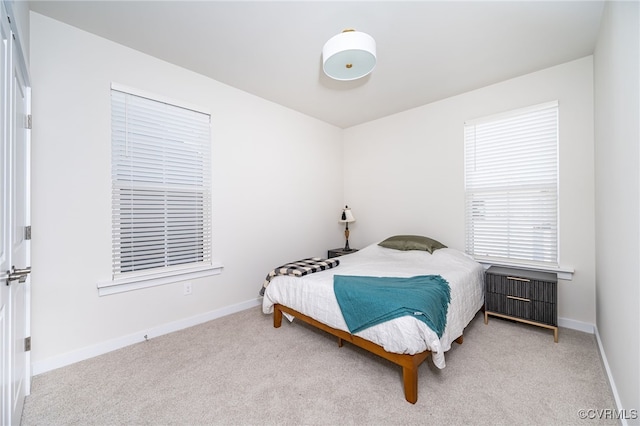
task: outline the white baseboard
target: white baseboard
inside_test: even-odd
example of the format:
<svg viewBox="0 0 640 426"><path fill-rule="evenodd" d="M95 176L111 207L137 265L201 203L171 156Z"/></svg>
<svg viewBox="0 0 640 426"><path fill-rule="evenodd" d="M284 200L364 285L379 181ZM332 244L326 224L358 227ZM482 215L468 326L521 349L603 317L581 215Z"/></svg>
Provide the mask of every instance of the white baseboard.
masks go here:
<svg viewBox="0 0 640 426"><path fill-rule="evenodd" d="M600 336L596 325L595 328L595 335L598 345L599 350L601 357L613 395L618 412L623 412L623 408L615 383L614 379L611 372ZM622 426L628 426L627 419L621 417L620 421Z"/></svg>
<svg viewBox="0 0 640 426"><path fill-rule="evenodd" d="M560 327L564 327L592 334L594 334L597 342L600 355L610 386L615 402L619 414L624 412L621 402L607 359L599 333L596 325L565 318L558 318L558 324ZM622 426L628 426L628 421L624 417L619 419Z"/></svg>
<svg viewBox="0 0 640 426"><path fill-rule="evenodd" d="M149 339L180 330L260 305L262 298L251 300L174 322L166 324L98 344L37 362L32 365L32 372L34 376L40 374L100 355L143 341L145 334ZM558 326L593 334L595 329L593 324L565 318L558 318ZM601 354L603 354L602 348L600 347Z"/></svg>
<svg viewBox="0 0 640 426"><path fill-rule="evenodd" d="M34 376L40 374L100 355L137 343L141 342L145 340L145 335L149 338L156 337L210 321L221 317L258 306L262 304L262 298L258 298L248 301L170 323L161 325L156 327L104 342L44 360L32 364L32 373Z"/></svg>
<svg viewBox="0 0 640 426"><path fill-rule="evenodd" d="M595 326L592 324L584 322L566 318L558 318L558 326L567 328L588 333L590 334L594 334Z"/></svg>

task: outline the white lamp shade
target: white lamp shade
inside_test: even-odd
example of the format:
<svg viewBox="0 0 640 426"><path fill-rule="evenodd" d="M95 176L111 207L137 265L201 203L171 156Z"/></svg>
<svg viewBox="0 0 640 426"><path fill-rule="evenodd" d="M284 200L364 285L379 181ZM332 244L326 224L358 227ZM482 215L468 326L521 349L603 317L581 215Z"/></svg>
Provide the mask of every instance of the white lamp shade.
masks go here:
<svg viewBox="0 0 640 426"><path fill-rule="evenodd" d="M326 75L334 79L343 81L354 80L365 76L372 72L376 65L376 44L374 39L368 34L351 30L347 30L327 40L323 48L323 69Z"/></svg>
<svg viewBox="0 0 640 426"><path fill-rule="evenodd" d="M347 208L345 209L343 209L343 215L339 221L341 223L346 223L355 222L355 219L351 211L351 209ZM344 219L342 218L343 216L344 218Z"/></svg>

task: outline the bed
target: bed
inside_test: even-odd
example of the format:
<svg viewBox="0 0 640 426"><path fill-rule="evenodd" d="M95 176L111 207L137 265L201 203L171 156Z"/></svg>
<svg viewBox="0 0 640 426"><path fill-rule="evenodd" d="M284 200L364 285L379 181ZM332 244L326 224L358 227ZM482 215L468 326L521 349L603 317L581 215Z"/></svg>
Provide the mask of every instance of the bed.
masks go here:
<svg viewBox="0 0 640 426"><path fill-rule="evenodd" d="M263 310L264 314L273 314L273 323L276 328L281 326L283 316L292 321L296 318L338 337L338 346L347 341L401 366L403 370L404 391L406 400L414 404L417 400L417 381L418 367L430 354L435 367L445 368L445 352L449 350L454 341L462 343L463 330L483 306L484 268L464 253L447 247L430 238L418 236L393 236L379 243L372 244L354 253L339 257L337 266L300 276L279 275L271 277L264 287ZM446 325L440 336L423 322L410 315L401 316L354 333L350 333L334 291L334 276L407 277L438 275L448 282L450 291L450 302L446 311Z"/></svg>

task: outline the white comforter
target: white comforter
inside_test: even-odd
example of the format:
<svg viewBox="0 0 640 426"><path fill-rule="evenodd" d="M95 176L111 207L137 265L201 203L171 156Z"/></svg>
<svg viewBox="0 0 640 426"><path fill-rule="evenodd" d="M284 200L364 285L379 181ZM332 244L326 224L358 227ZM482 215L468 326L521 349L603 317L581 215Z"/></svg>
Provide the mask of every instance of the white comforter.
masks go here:
<svg viewBox="0 0 640 426"><path fill-rule="evenodd" d="M434 364L441 369L445 367L444 353L450 349L452 341L458 338L483 304L483 267L465 254L455 249L446 248L437 250L432 254L425 251L402 251L385 248L373 244L357 252L340 257L340 265L331 269L301 277L279 276L273 278L265 291L263 302L263 313L268 314L273 313L273 305L277 303L289 307L331 327L349 332L333 291L333 274L354 275L408 277L429 274L439 274L450 283L451 302L448 310L446 328L441 338L423 322L409 316L400 317L361 331L355 335L380 345L388 352L413 355L430 349Z"/></svg>

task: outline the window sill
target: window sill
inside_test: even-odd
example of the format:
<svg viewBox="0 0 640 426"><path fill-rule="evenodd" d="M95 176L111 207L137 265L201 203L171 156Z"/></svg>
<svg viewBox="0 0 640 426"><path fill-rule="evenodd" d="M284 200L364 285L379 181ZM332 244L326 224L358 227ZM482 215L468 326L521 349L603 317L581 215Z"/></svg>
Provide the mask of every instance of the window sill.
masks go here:
<svg viewBox="0 0 640 426"><path fill-rule="evenodd" d="M209 266L173 271L150 275L122 278L110 281L99 282L97 285L99 296L103 296L120 293L167 284L194 279L221 274L223 267L222 263L217 263Z"/></svg>
<svg viewBox="0 0 640 426"><path fill-rule="evenodd" d="M571 281L573 279L574 269L571 267L566 267L560 266L556 267L548 266L532 265L513 263L496 261L480 260L475 260L482 264L486 269L492 266L500 266L527 270L556 273L558 279Z"/></svg>

